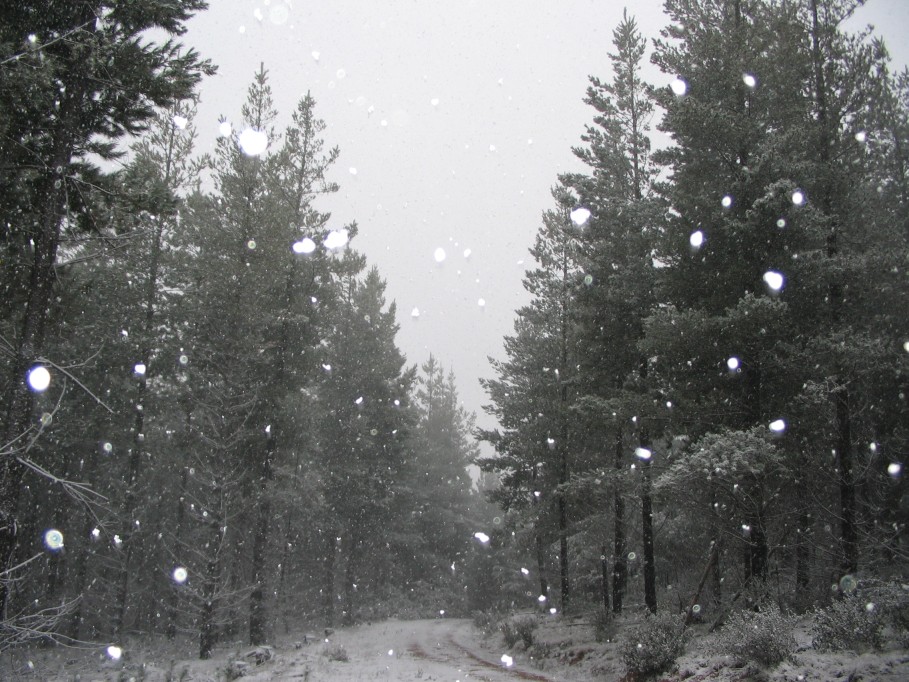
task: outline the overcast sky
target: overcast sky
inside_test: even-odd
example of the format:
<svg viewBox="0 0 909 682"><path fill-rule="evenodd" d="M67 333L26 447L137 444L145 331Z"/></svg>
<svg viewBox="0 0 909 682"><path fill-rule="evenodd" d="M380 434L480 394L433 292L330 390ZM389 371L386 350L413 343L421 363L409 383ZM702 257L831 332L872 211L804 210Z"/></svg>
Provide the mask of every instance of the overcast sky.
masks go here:
<svg viewBox="0 0 909 682"><path fill-rule="evenodd" d="M579 167L571 152L594 112L582 102L591 73L608 81L612 32L622 15L623 3L609 0L331 0L210 0L210 8L191 20L185 41L219 66L219 73L203 83L197 121L201 152L213 146L221 115L236 122L249 83L262 62L269 73L282 130L300 97L309 90L317 101L316 114L326 122L325 142L342 150L332 178L342 190L321 200L317 208L332 212L332 229L357 220L360 232L352 245L377 266L388 283L387 296L398 304L399 344L410 364L423 363L431 352L456 375L461 398L483 427L495 425L480 409L488 401L477 380L492 375L487 356L503 357L502 338L513 331L514 311L527 301L521 282L542 211L553 206L549 192L559 173ZM869 0L852 25L874 24L885 39L896 64L906 65L909 54L904 42L909 26L909 0ZM655 38L665 23L661 0L639 0L627 4L645 38ZM650 79L658 84L669 80L649 66ZM442 263L435 258L440 247L446 254Z"/></svg>

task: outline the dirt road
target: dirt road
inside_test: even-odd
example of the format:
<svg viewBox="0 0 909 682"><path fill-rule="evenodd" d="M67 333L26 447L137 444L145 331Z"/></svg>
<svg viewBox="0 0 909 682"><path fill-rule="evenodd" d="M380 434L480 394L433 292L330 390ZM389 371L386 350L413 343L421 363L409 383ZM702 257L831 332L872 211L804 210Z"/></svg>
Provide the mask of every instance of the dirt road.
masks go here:
<svg viewBox="0 0 909 682"><path fill-rule="evenodd" d="M330 682L350 682L364 680L413 680L511 682L526 680L541 682L561 682L562 678L544 674L528 665L517 656L513 659L503 658L505 651L498 647L499 637L487 642L468 620L440 619L416 621L390 621L337 631L316 645L310 644L300 650L278 651L274 660L261 666L261 670L250 670L249 680L316 680ZM332 660L333 655L344 651L347 655L348 661Z"/></svg>
<svg viewBox="0 0 909 682"><path fill-rule="evenodd" d="M565 682L566 678L554 673L535 670L521 654L505 651L499 635L487 638L467 619L438 619L413 621L389 621L305 636L301 633L277 638L272 646L253 648L238 643L220 645L210 660L184 658L147 637L124 643L122 660L114 661L105 656L101 644L96 651L53 648L19 652L0 661L0 679L62 682L77 679L105 682L127 679L142 679L146 682L165 682L176 679L192 682L218 682L227 678L255 682L291 680L313 682L407 681L466 682L516 682L523 680L542 682Z"/></svg>

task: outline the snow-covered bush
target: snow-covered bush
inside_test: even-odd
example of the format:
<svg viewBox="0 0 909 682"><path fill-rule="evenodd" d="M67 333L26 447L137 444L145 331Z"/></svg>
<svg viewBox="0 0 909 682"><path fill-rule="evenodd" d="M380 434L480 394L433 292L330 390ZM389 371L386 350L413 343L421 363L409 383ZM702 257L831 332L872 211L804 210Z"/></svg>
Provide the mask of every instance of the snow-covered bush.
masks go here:
<svg viewBox="0 0 909 682"><path fill-rule="evenodd" d="M506 647L510 649L521 639L513 620L509 618L506 618L499 622L499 629L503 636Z"/></svg>
<svg viewBox="0 0 909 682"><path fill-rule="evenodd" d="M503 635L507 647L511 649L519 640L523 642L526 648L532 647L534 639L534 633L538 624L536 620L533 616L517 616L519 617L507 618L500 622L499 628Z"/></svg>
<svg viewBox="0 0 909 682"><path fill-rule="evenodd" d="M340 644L330 644L332 645L327 645L323 651L323 655L330 661L339 662L349 662L349 655L345 647Z"/></svg>
<svg viewBox="0 0 909 682"><path fill-rule="evenodd" d="M685 631L681 618L676 614L662 614L647 617L644 623L628 632L621 648L623 661L629 673L639 677L648 677L667 671L684 651L685 641Z"/></svg>
<svg viewBox="0 0 909 682"><path fill-rule="evenodd" d="M836 652L845 651L862 652L870 648L877 649L881 648L883 641L882 632L884 624L881 609L857 595L853 595L834 602L828 606L815 612L812 633L815 649Z"/></svg>
<svg viewBox="0 0 909 682"><path fill-rule="evenodd" d="M861 598L865 605L866 610L873 610L879 612L884 624L884 635L886 639L888 625L892 629L892 633L896 640L896 645L903 648L909 648L909 585L896 582L866 581L861 592Z"/></svg>
<svg viewBox="0 0 909 682"><path fill-rule="evenodd" d="M604 609L598 609L595 613L593 619L593 624L596 641L601 643L610 641L614 639L617 631L614 616Z"/></svg>
<svg viewBox="0 0 909 682"><path fill-rule="evenodd" d="M765 667L772 667L789 658L796 648L796 642L793 634L794 618L784 615L776 604L770 604L758 612L743 610L732 614L727 620L716 641L717 653L730 655L739 663L753 662Z"/></svg>
<svg viewBox="0 0 909 682"><path fill-rule="evenodd" d="M473 612L472 617L474 626L487 634L491 633L495 630L495 626L498 622L500 617L499 614L492 610L478 610Z"/></svg>
<svg viewBox="0 0 909 682"><path fill-rule="evenodd" d="M532 616L523 616L514 618L515 629L526 648L530 648L534 642L534 633L538 625L537 619Z"/></svg>

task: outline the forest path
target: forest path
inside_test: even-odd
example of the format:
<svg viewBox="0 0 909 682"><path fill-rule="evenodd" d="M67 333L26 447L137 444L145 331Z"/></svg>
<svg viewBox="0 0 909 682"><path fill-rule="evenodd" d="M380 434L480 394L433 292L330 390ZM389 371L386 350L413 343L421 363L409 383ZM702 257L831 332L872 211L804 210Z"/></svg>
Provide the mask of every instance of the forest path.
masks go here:
<svg viewBox="0 0 909 682"><path fill-rule="evenodd" d="M329 682L351 682L365 680L414 680L506 682L525 680L540 682L559 682L564 678L542 673L515 659L510 666L502 662L503 649L497 651L494 644L465 619L434 619L411 621L389 621L337 630L324 642L297 650L278 649L273 660L249 671L247 680L317 680ZM340 651L342 646L348 657L348 661L332 660L332 654Z"/></svg>
<svg viewBox="0 0 909 682"><path fill-rule="evenodd" d="M225 679L241 679L245 682L257 682L290 680L312 682L408 681L463 682L564 682L569 678L556 672L542 672L530 666L522 653L506 652L499 636L487 637L467 619L438 618L412 621L390 620L327 632L324 637L293 630L279 637L268 647L249 647L238 642L217 646L210 660L202 661L192 657L194 640L187 640L177 647L158 638L139 636L123 644L123 660L113 661L103 654L103 645L81 649L54 647L16 650L0 656L0 680L23 681L71 682L74 678L95 682L110 682L132 679L148 682L221 682ZM503 656L507 653L515 658L510 665L503 664Z"/></svg>

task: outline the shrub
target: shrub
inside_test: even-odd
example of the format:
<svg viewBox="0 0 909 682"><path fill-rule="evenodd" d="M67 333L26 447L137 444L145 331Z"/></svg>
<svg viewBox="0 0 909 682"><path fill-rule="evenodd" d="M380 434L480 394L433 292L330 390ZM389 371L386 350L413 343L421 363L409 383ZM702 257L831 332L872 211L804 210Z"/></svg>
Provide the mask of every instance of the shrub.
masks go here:
<svg viewBox="0 0 909 682"><path fill-rule="evenodd" d="M684 643L685 630L681 620L676 614L662 614L654 616L648 616L643 624L633 629L626 635L626 639L622 645L622 658L628 672L636 676L647 677L659 674L669 669L684 651Z"/></svg>
<svg viewBox="0 0 909 682"><path fill-rule="evenodd" d="M506 647L510 649L515 645L520 638L519 634L512 619L507 618L499 622L499 628L504 638Z"/></svg>
<svg viewBox="0 0 909 682"><path fill-rule="evenodd" d="M884 627L889 625L897 640L897 645L905 649L909 644L909 585L901 584L894 582L868 581L861 591L861 601L865 603L866 610L877 611Z"/></svg>
<svg viewBox="0 0 909 682"><path fill-rule="evenodd" d="M849 651L860 653L870 648L879 649L882 644L883 621L880 610L872 605L870 609L866 600L855 595L844 598L816 611L812 631L815 649L831 652Z"/></svg>
<svg viewBox="0 0 909 682"><path fill-rule="evenodd" d="M514 626L519 636L526 648L530 648L534 642L534 632L538 625L536 618L532 616L525 616L514 619Z"/></svg>
<svg viewBox="0 0 909 682"><path fill-rule="evenodd" d="M342 662L349 662L349 655L344 646L339 644L334 644L325 647L323 654L326 657L331 661Z"/></svg>
<svg viewBox="0 0 909 682"><path fill-rule="evenodd" d="M599 609L594 613L593 622L594 632L596 641L601 643L610 641L615 638L617 629L612 615L607 611L603 609Z"/></svg>
<svg viewBox="0 0 909 682"><path fill-rule="evenodd" d="M472 618L473 620L474 626L488 634L492 633L499 618L498 614L491 610L478 610L473 612Z"/></svg>
<svg viewBox="0 0 909 682"><path fill-rule="evenodd" d="M519 617L507 618L500 621L499 628L503 635L507 649L513 647L519 640L523 642L526 648L530 648L533 644L534 640L534 632L539 624L533 616L521 616Z"/></svg>
<svg viewBox="0 0 909 682"><path fill-rule="evenodd" d="M753 662L766 667L774 666L789 658L796 648L796 643L793 635L794 619L783 614L775 603L762 608L760 612L744 610L736 612L729 617L717 639L718 653L730 654L740 663Z"/></svg>

